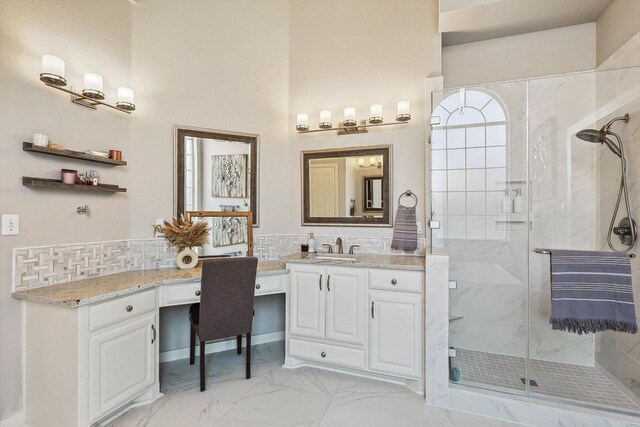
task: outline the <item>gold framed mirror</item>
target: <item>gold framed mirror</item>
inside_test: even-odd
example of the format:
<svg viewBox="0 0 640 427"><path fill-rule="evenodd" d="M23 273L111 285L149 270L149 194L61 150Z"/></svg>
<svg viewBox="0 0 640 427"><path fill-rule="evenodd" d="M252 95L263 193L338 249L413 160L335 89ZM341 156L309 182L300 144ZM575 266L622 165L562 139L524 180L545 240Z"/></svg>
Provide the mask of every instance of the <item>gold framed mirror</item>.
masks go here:
<svg viewBox="0 0 640 427"><path fill-rule="evenodd" d="M255 135L180 126L175 126L174 131L175 170L174 179L174 190L175 208L177 216L187 211L252 212L253 227L258 227L258 144L259 136Z"/></svg>
<svg viewBox="0 0 640 427"><path fill-rule="evenodd" d="M392 149L390 145L379 146L357 147L350 148L307 151L301 151L302 193L302 225L376 226L381 227L392 227L391 199L391 161Z"/></svg>

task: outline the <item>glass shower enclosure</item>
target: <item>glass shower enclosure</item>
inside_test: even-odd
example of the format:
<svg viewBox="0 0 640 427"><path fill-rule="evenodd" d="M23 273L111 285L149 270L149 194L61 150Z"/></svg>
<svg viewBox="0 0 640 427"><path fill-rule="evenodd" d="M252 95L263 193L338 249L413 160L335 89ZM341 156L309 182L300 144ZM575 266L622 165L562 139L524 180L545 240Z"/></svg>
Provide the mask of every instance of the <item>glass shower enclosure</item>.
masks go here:
<svg viewBox="0 0 640 427"><path fill-rule="evenodd" d="M640 414L640 335L608 332L580 335L551 329L550 256L533 251L537 248L554 249L607 250L608 227L619 187L619 160L602 144L589 144L574 135L584 128L599 128L613 117L630 113L631 121L620 128L628 159L627 178L631 187L632 208L637 216L640 208L640 158L640 69L624 69L570 74L432 92L430 156L431 218L440 221L440 228L431 230L432 253L447 253L450 258L450 279L458 284L449 294L449 345L452 349L450 380L455 384L526 396L565 401L598 408ZM636 303L640 302L640 276L633 281ZM640 262L632 260L633 275L640 274Z"/></svg>

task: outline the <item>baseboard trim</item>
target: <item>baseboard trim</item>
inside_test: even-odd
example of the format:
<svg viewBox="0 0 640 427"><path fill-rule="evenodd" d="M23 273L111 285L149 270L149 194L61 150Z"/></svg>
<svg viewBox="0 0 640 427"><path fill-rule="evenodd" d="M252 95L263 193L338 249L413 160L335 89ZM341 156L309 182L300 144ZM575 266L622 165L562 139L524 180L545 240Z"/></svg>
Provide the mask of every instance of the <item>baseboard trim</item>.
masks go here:
<svg viewBox="0 0 640 427"><path fill-rule="evenodd" d="M210 343L207 344L205 350L206 354L215 353L235 349L236 347L236 341L234 337L233 339ZM286 332L282 331L275 332L257 335L252 335L251 340L253 345L261 344L284 340ZM159 356L161 363L188 358L189 356L189 347L173 350L161 352ZM196 355L199 355L199 344L196 347ZM246 346L246 341L243 337L243 346ZM0 424L0 427L5 427L5 426Z"/></svg>
<svg viewBox="0 0 640 427"><path fill-rule="evenodd" d="M24 410L20 412L15 414L3 420L0 420L0 427L23 427L25 424L25 417Z"/></svg>

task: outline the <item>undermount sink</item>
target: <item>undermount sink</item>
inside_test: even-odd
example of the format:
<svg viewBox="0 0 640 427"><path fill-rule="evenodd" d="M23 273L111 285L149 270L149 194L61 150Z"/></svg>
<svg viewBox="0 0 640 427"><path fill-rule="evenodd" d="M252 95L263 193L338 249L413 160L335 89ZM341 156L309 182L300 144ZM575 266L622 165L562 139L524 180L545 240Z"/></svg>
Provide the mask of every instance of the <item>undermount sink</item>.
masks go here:
<svg viewBox="0 0 640 427"><path fill-rule="evenodd" d="M323 260L342 261L353 262L357 261L357 259L358 258L339 255L318 255L314 258L316 259Z"/></svg>

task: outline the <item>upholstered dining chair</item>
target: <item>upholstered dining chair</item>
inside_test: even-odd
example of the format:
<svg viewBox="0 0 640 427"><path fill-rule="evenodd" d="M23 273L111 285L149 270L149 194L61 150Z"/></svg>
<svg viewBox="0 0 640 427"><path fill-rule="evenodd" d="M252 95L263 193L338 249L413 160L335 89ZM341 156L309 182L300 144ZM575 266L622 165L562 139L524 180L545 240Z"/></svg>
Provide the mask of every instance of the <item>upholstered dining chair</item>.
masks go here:
<svg viewBox="0 0 640 427"><path fill-rule="evenodd" d="M237 353L241 354L242 335L246 334L246 378L249 379L251 374L251 338L254 304L254 291L258 259L254 257L229 257L204 260L202 268L200 303L190 305L191 336L190 341L190 365L195 363L195 346L196 334L200 343L200 389L204 392L206 385L205 345L208 341L237 336Z"/></svg>

